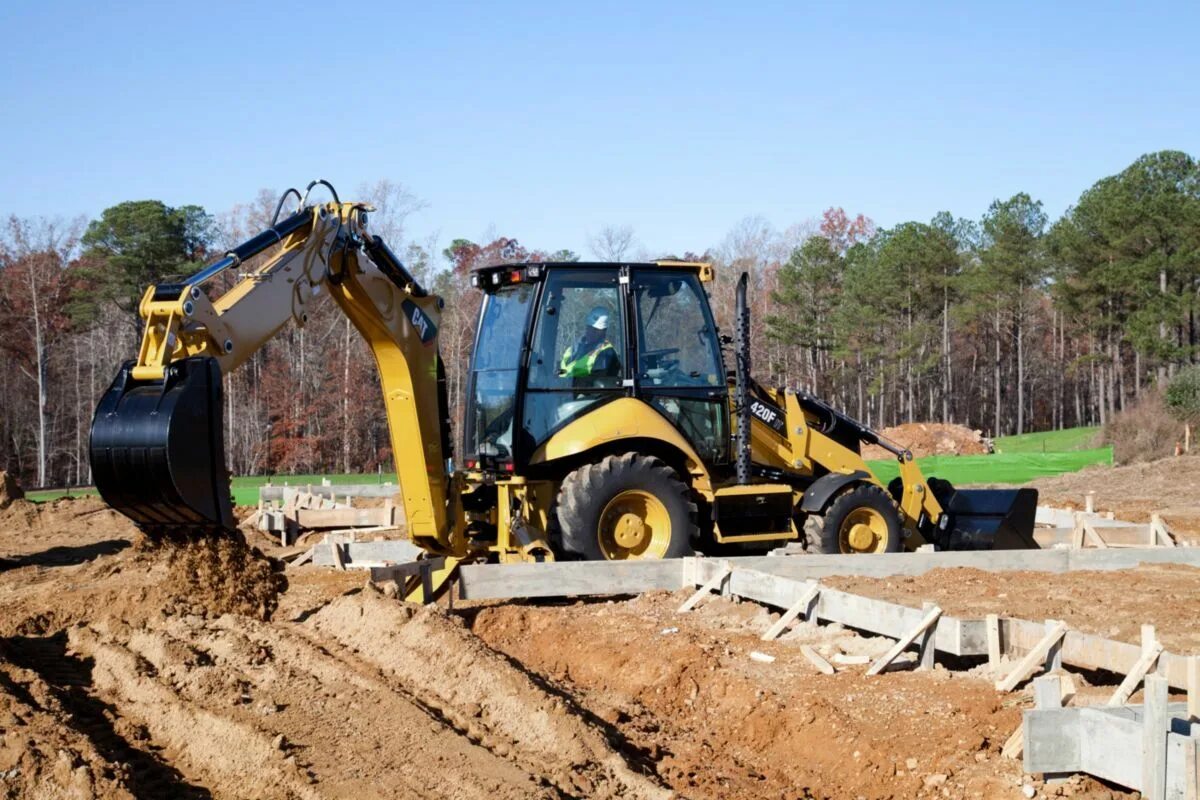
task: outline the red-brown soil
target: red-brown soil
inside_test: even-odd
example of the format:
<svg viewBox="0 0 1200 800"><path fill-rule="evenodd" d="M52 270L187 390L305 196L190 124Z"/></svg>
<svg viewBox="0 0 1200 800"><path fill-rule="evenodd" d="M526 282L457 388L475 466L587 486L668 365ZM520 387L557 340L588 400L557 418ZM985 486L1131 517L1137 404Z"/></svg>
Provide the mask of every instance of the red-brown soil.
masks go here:
<svg viewBox="0 0 1200 800"><path fill-rule="evenodd" d="M1038 480L1029 484L1039 489L1041 504L1082 510L1087 492L1094 492L1096 511L1113 512L1118 519L1134 522L1148 522L1152 513L1160 513L1173 532L1191 541L1200 541L1200 455L1163 458L1152 462L1117 467L1091 467L1078 472Z"/></svg>
<svg viewBox="0 0 1200 800"><path fill-rule="evenodd" d="M980 431L970 429L960 425L936 423L907 423L898 426L886 428L880 431L886 438L912 451L914 457L937 455L960 455L983 454L989 451ZM892 458L892 454L877 445L867 445L862 449L864 459L877 459Z"/></svg>
<svg viewBox="0 0 1200 800"><path fill-rule="evenodd" d="M1021 786L1044 787L998 751L1029 703L1028 691L1000 696L983 674L899 669L868 680L862 665L844 666L833 676L819 675L798 650L805 643L826 655L877 656L891 643L829 626L799 625L773 643L757 639L775 616L757 605L712 598L691 614L677 615L680 593L585 604L470 604L458 610L407 607L365 585L363 574L306 567L288 570L282 587L276 566L240 543L149 547L129 524L92 498L35 506L18 501L0 514L0 798L503 798L1022 797ZM1084 778L1049 790L1086 798L1110 797L1110 790ZM751 661L751 650L775 656L773 663Z"/></svg>

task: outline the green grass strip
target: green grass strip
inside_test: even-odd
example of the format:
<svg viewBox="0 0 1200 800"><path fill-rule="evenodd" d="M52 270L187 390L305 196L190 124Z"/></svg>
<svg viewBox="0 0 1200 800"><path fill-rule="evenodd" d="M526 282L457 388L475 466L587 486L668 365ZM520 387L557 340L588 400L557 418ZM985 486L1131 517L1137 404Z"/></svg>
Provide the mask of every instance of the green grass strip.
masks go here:
<svg viewBox="0 0 1200 800"><path fill-rule="evenodd" d="M1002 437L994 439L996 453L1004 455L1023 453L1060 453L1096 449L1100 427L1079 427L1069 429Z"/></svg>
<svg viewBox="0 0 1200 800"><path fill-rule="evenodd" d="M926 477L938 477L956 485L979 484L1022 484L1038 478L1074 472L1094 464L1112 465L1112 447L1107 447L1070 452L1046 453L996 453L988 455L942 456L931 456L917 459L917 463ZM885 485L899 474L899 465L893 460L874 460L867 463L879 480Z"/></svg>

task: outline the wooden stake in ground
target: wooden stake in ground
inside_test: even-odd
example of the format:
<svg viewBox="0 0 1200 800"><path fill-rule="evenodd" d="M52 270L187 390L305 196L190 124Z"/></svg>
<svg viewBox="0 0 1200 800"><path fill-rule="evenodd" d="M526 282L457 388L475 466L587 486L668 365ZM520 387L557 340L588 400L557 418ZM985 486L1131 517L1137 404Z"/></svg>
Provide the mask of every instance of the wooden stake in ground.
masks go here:
<svg viewBox="0 0 1200 800"><path fill-rule="evenodd" d="M934 642L936 626L930 625L918 637L920 658L918 670L932 670L935 665L936 648ZM927 614L931 613L936 607L933 603L925 602L922 610Z"/></svg>
<svg viewBox="0 0 1200 800"><path fill-rule="evenodd" d="M800 650L807 660L821 672L828 675L832 675L836 673L836 669L814 649L808 645L802 645Z"/></svg>
<svg viewBox="0 0 1200 800"><path fill-rule="evenodd" d="M805 613L807 619L809 615L809 609L819 593L820 587L817 582L810 582L808 586L799 599L762 635L761 640L766 641L773 640L783 632L790 623L798 617L800 613Z"/></svg>
<svg viewBox="0 0 1200 800"><path fill-rule="evenodd" d="M1175 542L1164 524L1160 515L1156 513L1151 515L1151 523L1150 521L1152 543L1156 543L1163 546L1172 547L1176 546Z"/></svg>
<svg viewBox="0 0 1200 800"><path fill-rule="evenodd" d="M704 584L678 608L677 613L684 613L690 611L715 589L722 584L727 577L732 573L732 566L727 562L722 564L720 569L717 574Z"/></svg>
<svg viewBox="0 0 1200 800"><path fill-rule="evenodd" d="M866 672L868 676L879 674L905 649L910 645L928 628L935 623L942 613L942 609L934 604L928 610L917 626L904 635L896 644L870 666Z"/></svg>
<svg viewBox="0 0 1200 800"><path fill-rule="evenodd" d="M1006 741L1002 747L1001 753L1002 757L1013 759L1017 759L1021 757L1023 750L1023 723L1022 721Z"/></svg>
<svg viewBox="0 0 1200 800"><path fill-rule="evenodd" d="M1155 675L1146 677L1144 712L1142 794L1148 800L1166 800L1167 738L1170 722L1167 706L1168 696L1168 687L1167 678Z"/></svg>
<svg viewBox="0 0 1200 800"><path fill-rule="evenodd" d="M1187 709L1189 722L1194 724L1200 721L1200 656L1189 656L1187 660Z"/></svg>
<svg viewBox="0 0 1200 800"><path fill-rule="evenodd" d="M1112 706L1118 706L1123 705L1154 666L1163 650L1163 646L1156 638L1154 626L1150 625L1142 625L1142 654L1105 705Z"/></svg>
<svg viewBox="0 0 1200 800"><path fill-rule="evenodd" d="M989 667L993 670L999 670L1002 652L1001 642L1000 623L998 615L992 614L986 615L986 627L988 658Z"/></svg>
<svg viewBox="0 0 1200 800"><path fill-rule="evenodd" d="M1014 668L1009 675L995 683L996 689L1000 691L1010 691L1032 674L1039 664L1043 662L1051 650L1065 635L1067 631L1067 625L1063 622L1058 622L1050 626L1046 634L1035 646Z"/></svg>

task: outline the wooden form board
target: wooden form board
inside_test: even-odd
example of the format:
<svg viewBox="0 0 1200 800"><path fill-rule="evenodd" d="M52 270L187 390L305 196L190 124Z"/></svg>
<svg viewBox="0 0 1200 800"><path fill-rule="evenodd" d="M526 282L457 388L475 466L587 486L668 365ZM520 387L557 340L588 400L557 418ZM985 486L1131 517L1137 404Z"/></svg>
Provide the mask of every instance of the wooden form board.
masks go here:
<svg viewBox="0 0 1200 800"><path fill-rule="evenodd" d="M387 498L397 495L400 490L398 485L390 483L377 484L314 485L262 486L259 490L260 501L275 502L284 502L299 491L330 498L350 496L357 497Z"/></svg>
<svg viewBox="0 0 1200 800"><path fill-rule="evenodd" d="M445 568L445 557L435 557L397 564L370 568L371 580L375 582L389 581L387 580L402 582L407 578L420 575L424 572L430 573Z"/></svg>
<svg viewBox="0 0 1200 800"><path fill-rule="evenodd" d="M664 560L528 563L500 565L474 564L459 567L458 578L461 599L489 599L634 594L658 590L675 591L685 586L684 575L685 558Z"/></svg>
<svg viewBox="0 0 1200 800"><path fill-rule="evenodd" d="M364 527L376 527L393 526L403 522L403 514L398 512L396 507L385 507L383 508L349 508L315 509L302 508L294 510L294 518L299 528L304 530Z"/></svg>
<svg viewBox="0 0 1200 800"><path fill-rule="evenodd" d="M1115 550L1031 550L881 554L875 555L823 555L736 557L719 559L738 569L751 569L799 581L839 575L875 577L922 574L936 568L969 567L996 572L1019 570L1059 573L1075 570L1109 570L1130 568L1140 563L1179 563L1200 567L1200 548L1132 548ZM493 599L628 594L698 585L690 579L691 564L709 559L686 559L609 562L558 562L542 564L468 565L459 569L463 599Z"/></svg>
<svg viewBox="0 0 1200 800"><path fill-rule="evenodd" d="M1099 536L1103 547L1150 547L1149 541L1153 533L1151 524L1116 527L1096 527L1092 529ZM1034 530L1034 537L1040 546L1047 549L1058 546L1073 546L1077 529L1070 527L1063 528L1040 528ZM1155 540L1161 544L1153 546L1162 546L1163 539L1160 537ZM1083 543L1090 546L1094 541L1089 539ZM1174 546L1173 542L1164 546Z"/></svg>
<svg viewBox="0 0 1200 800"><path fill-rule="evenodd" d="M350 568L409 562L418 558L424 551L406 539L369 542L348 542L340 544L340 551L345 567ZM321 542L314 545L312 560L316 566L336 566L331 542Z"/></svg>
<svg viewBox="0 0 1200 800"><path fill-rule="evenodd" d="M1119 642L1099 636L1068 630L1061 642L1061 654L1063 663L1087 669L1102 669L1125 676L1133 671L1143 655L1143 648L1138 644ZM1011 655L1029 652L1046 633L1042 623L1013 619L1001 619L1003 651ZM1187 690L1188 657L1162 651L1158 656L1158 672L1166 677L1171 688Z"/></svg>
<svg viewBox="0 0 1200 800"><path fill-rule="evenodd" d="M923 610L827 588L822 586L816 598L813 617L900 640L919 626L926 614ZM726 584L730 593L781 609L789 609L805 598L811 584L761 571L735 567ZM937 621L933 641L937 650L957 655L977 655L986 653L986 636L982 620L966 629L962 620L942 615ZM734 559L692 559L687 585L707 582L722 569L721 565Z"/></svg>
<svg viewBox="0 0 1200 800"><path fill-rule="evenodd" d="M1073 527L1077 518L1082 517L1092 522L1097 526L1110 527L1116 527L1135 526L1139 524L1115 519L1110 516L1097 513L1075 510L1038 506L1035 515L1035 524L1056 527Z"/></svg>
<svg viewBox="0 0 1200 800"><path fill-rule="evenodd" d="M290 510L275 508L268 508L259 513L259 528L271 533L292 530L317 530L326 529L384 527L391 528L403 526L404 516L399 506L378 508L302 508Z"/></svg>
<svg viewBox="0 0 1200 800"><path fill-rule="evenodd" d="M1102 571L1131 568L1141 563L1176 563L1200 567L1200 548L1141 547L1116 549L964 551L862 555L821 555L738 557L720 559L732 563L735 568L749 568L799 580L816 579L838 575L854 575L868 577L887 577L901 575L919 575L937 568L969 567L991 572L1001 572L1021 570L1058 573L1080 570Z"/></svg>
<svg viewBox="0 0 1200 800"><path fill-rule="evenodd" d="M707 581L719 563L735 567L727 585L732 593L782 609L792 608L803 597L808 580L835 574L886 575L889 567L906 569L901 574L915 574L940 566L974 566L998 571L1006 568L1060 572L1072 569L1121 569L1146 561L1200 565L1200 548L1151 548L1144 549L908 554L864 556L811 556L612 562L563 562L550 564L468 565L458 571L462 599L522 598L627 594L694 587ZM922 610L821 587L814 616L897 640L921 621ZM1059 646L1059 657L1067 665L1127 675L1141 656L1142 647L1068 629ZM937 623L933 644L939 651L962 656L989 656L987 620L942 616ZM1013 656L1025 655L1046 635L1044 623L1001 618L993 632L992 655L997 653L996 631L999 635L999 652ZM1159 657L1159 668L1173 688L1187 689L1187 658L1164 652ZM357 556L355 548L380 542L347 546L352 560Z"/></svg>

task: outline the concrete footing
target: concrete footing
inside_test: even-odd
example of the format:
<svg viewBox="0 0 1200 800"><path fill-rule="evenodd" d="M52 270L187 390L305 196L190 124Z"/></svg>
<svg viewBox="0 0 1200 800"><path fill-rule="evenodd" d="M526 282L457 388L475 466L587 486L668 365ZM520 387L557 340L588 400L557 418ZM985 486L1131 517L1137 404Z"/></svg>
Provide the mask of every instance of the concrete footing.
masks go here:
<svg viewBox="0 0 1200 800"><path fill-rule="evenodd" d="M1166 703L1165 683L1154 692L1155 676L1147 679L1147 704L1111 707L1039 708L1024 712L1024 770L1031 773L1068 773L1083 772L1140 792L1152 800L1189 800L1198 796L1197 764L1200 753L1200 739L1193 734L1185 703Z"/></svg>

